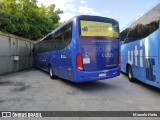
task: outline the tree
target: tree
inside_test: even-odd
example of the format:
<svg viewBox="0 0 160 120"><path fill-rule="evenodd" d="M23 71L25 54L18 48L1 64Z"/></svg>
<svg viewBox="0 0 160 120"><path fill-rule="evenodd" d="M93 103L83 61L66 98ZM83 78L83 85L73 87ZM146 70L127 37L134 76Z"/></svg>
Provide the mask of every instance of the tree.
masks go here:
<svg viewBox="0 0 160 120"><path fill-rule="evenodd" d="M51 6L46 7L43 5L40 6L42 7L38 7L35 0L31 0L33 1L31 3L30 0L2 0L2 2L0 6L0 31L1 31L13 34L24 37L34 40L40 39L41 38L49 32L56 28L56 27L61 24L59 22L60 18L59 14L63 13L62 12L60 9L56 10L55 9L55 4L49 5Z"/></svg>

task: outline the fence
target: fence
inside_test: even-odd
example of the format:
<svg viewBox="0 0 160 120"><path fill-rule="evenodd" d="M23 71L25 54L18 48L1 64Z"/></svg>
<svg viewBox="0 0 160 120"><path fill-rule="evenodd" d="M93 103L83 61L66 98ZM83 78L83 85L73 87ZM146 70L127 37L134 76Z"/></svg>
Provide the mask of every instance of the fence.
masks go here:
<svg viewBox="0 0 160 120"><path fill-rule="evenodd" d="M0 32L0 75L14 72L22 70L27 68L31 68L33 65L33 54L32 56L33 41L29 40L25 38L20 37L13 35Z"/></svg>

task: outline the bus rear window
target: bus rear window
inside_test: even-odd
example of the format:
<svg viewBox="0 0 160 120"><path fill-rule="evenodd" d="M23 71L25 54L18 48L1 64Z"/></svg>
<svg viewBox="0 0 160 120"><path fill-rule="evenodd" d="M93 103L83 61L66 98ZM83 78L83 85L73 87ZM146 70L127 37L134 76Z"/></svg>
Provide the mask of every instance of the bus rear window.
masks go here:
<svg viewBox="0 0 160 120"><path fill-rule="evenodd" d="M81 37L104 37L115 38L119 38L119 33L118 24L114 25L113 23L105 22L89 21L85 20L81 20L80 22L81 30Z"/></svg>

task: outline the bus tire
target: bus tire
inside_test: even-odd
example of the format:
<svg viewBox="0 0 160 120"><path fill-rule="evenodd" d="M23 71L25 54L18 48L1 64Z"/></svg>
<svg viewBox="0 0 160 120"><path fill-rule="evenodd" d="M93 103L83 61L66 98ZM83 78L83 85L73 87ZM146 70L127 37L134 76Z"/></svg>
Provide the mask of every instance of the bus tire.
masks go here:
<svg viewBox="0 0 160 120"><path fill-rule="evenodd" d="M51 79L55 79L56 77L54 74L52 66L50 64L49 69L49 74Z"/></svg>
<svg viewBox="0 0 160 120"><path fill-rule="evenodd" d="M129 71L127 72L128 74L127 73L129 81L131 82L135 82L135 80L133 76L132 69L133 68L129 65L127 70Z"/></svg>

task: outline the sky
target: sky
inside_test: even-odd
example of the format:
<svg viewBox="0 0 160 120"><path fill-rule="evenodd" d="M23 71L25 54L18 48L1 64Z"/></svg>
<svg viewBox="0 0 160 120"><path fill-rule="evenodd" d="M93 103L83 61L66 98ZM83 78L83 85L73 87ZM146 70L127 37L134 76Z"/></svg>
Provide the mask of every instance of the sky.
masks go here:
<svg viewBox="0 0 160 120"><path fill-rule="evenodd" d="M63 14L60 14L61 20L59 21L63 22L68 20L74 16L79 15L94 15L106 17L115 19L119 22L120 26L120 30L124 29L126 27L131 23L141 16L146 12L157 4L160 3L160 0L37 0L39 5L41 5L41 3L46 6L50 6L48 5L54 4L56 5L56 9L60 8L63 12Z"/></svg>

